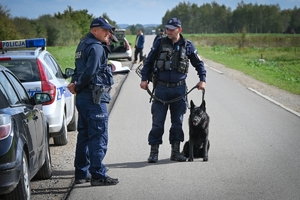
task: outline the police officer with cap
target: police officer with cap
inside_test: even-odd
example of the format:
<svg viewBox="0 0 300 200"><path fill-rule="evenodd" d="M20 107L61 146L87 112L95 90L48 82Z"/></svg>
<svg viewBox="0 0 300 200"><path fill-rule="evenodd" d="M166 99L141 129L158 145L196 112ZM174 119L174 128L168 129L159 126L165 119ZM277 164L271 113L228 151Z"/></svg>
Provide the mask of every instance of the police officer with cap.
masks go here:
<svg viewBox="0 0 300 200"><path fill-rule="evenodd" d="M160 29L159 34L157 34L153 41L153 45L157 39L160 38L165 37L164 30L165 29Z"/></svg>
<svg viewBox="0 0 300 200"><path fill-rule="evenodd" d="M184 142L184 135L182 127L183 117L186 112L188 103L185 95L186 91L186 87L185 78L186 80L189 65L189 61L196 70L199 77L199 81L196 86L197 86L198 90L205 90L206 72L203 62L191 41L187 40L181 35L182 29L180 20L176 18L170 18L165 25L167 37L163 37L156 40L145 61L141 74L142 75L140 87L145 90L148 88L148 78L152 71L154 71L156 83L154 94L160 100L167 102L182 96L180 100L169 103L163 103L154 99L152 102L151 110L152 116L152 128L149 133L148 138L148 144L151 146L150 153L148 160L149 163L156 163L158 160L158 152L159 147L162 143L162 137L164 133L164 125L168 109L170 109L171 125L169 132L169 141L171 145L171 160L181 162L186 161L186 157L180 153L180 142Z"/></svg>
<svg viewBox="0 0 300 200"><path fill-rule="evenodd" d="M115 185L119 182L118 179L109 177L106 173L107 169L102 162L106 154L108 139L108 117L107 104L110 100L110 89L113 82L113 77L110 66L108 64L108 58L109 50L106 45L108 43L114 28L105 18L99 17L92 20L90 27L90 31L80 42L77 47L75 54L75 72L69 85L68 88L73 94L76 94L76 107L78 111L78 132L74 164L75 168L75 183L79 184L91 181L91 186Z"/></svg>

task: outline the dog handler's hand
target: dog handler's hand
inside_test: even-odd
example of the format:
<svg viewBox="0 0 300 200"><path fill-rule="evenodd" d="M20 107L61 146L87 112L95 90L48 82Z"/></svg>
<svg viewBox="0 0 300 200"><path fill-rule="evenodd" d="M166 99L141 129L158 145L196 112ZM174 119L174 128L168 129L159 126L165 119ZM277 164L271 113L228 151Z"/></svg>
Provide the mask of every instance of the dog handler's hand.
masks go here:
<svg viewBox="0 0 300 200"><path fill-rule="evenodd" d="M206 83L202 81L201 81L196 84L198 85L196 85L198 90L204 90L205 89Z"/></svg>
<svg viewBox="0 0 300 200"><path fill-rule="evenodd" d="M140 86L142 89L146 90L148 87L148 82L146 81L141 81Z"/></svg>

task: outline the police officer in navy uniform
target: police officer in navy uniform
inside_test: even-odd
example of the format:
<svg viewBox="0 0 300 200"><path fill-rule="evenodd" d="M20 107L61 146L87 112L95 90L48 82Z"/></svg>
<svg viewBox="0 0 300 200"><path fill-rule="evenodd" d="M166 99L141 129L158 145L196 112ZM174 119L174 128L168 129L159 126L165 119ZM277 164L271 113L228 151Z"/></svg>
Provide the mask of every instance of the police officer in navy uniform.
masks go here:
<svg viewBox="0 0 300 200"><path fill-rule="evenodd" d="M160 29L160 30L159 34L157 34L153 41L153 45L157 39L160 38L165 37L166 36L164 32L164 29Z"/></svg>
<svg viewBox="0 0 300 200"><path fill-rule="evenodd" d="M170 109L171 121L171 126L169 132L169 141L171 145L171 160L181 162L186 161L186 157L180 153L180 142L184 142L184 133L182 127L183 117L186 112L188 103L185 95L186 91L186 85L185 80L187 76L189 61L196 70L199 77L199 81L196 86L198 90L205 90L206 72L203 62L191 41L187 40L181 35L182 29L180 20L176 18L170 18L165 25L167 36L156 40L152 48L145 61L143 68L141 72L142 76L141 80L140 87L145 90L148 88L148 78L154 68L155 79L154 83L155 87L154 95L159 99L163 101L170 101L178 97L183 96L180 100L165 104L154 99L152 102L151 110L152 116L152 128L149 133L148 138L148 144L151 145L150 154L148 161L150 163L156 163L158 160L159 145L162 144L162 137L164 133L164 125L168 109Z"/></svg>
<svg viewBox="0 0 300 200"><path fill-rule="evenodd" d="M110 100L110 96L109 92L112 84L113 84L113 76L108 61L109 48L105 45L109 42L110 35L115 28L104 18L100 17L94 19L90 25L90 31L79 43L75 53L75 71L70 84L68 87L71 92L76 94L76 107L78 111L78 132L74 164L75 168L75 183L78 184L90 181L92 186L115 185L119 182L118 179L109 177L106 173L107 169L103 162L102 162L107 152L108 134L108 117L107 104Z"/></svg>

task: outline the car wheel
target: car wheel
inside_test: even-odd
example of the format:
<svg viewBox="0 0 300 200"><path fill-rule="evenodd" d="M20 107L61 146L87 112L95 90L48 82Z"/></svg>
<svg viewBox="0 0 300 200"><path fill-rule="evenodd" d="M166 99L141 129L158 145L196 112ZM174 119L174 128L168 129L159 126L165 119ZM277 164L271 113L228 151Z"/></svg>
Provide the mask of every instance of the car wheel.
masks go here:
<svg viewBox="0 0 300 200"><path fill-rule="evenodd" d="M10 193L5 195L4 198L6 200L17 200L15 199L22 200L30 200L31 198L31 190L29 176L28 164L26 156L24 151L23 150L23 155L22 162L20 178L19 182L16 188Z"/></svg>
<svg viewBox="0 0 300 200"><path fill-rule="evenodd" d="M67 132L67 125L65 117L65 113L63 116L62 128L60 132L59 133L60 136L56 137L53 137L54 145L66 145L68 143Z"/></svg>
<svg viewBox="0 0 300 200"><path fill-rule="evenodd" d="M49 140L47 136L46 141L45 147L46 149L45 161L43 165L36 175L35 176L36 179L47 179L51 177L52 175L51 157L50 153Z"/></svg>
<svg viewBox="0 0 300 200"><path fill-rule="evenodd" d="M76 131L77 127L75 113L75 107L74 109L73 116L71 122L68 124L67 129L69 131Z"/></svg>

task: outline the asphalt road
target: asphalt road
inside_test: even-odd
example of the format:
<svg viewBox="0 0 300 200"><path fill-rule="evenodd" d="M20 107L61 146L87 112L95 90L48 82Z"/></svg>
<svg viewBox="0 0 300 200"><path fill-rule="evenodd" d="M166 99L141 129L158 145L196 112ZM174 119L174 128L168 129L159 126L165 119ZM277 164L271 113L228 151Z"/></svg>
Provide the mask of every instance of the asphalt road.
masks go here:
<svg viewBox="0 0 300 200"><path fill-rule="evenodd" d="M71 200L94 199L130 200L135 199L176 199L180 200L187 199L231 199L299 199L300 193L299 187L300 183L300 161L299 150L300 136L299 132L300 128L299 117L274 104L239 84L207 67L207 86L205 96L207 111L211 118L209 139L211 143L208 162L202 162L202 159L197 159L193 162L185 162L181 163L170 161L171 148L168 139L168 133L170 122L168 117L165 125L164 144L160 146L158 163L152 164L147 163L150 148L147 142L148 133L151 127L151 119L149 97L146 91L139 89L140 80L133 70L138 66L134 65L127 77L117 98L110 112L109 135L108 151L104 161L109 168L109 176L119 178L120 183L116 186L102 187L91 187L89 183L74 186L67 199ZM187 82L189 88L193 87L198 81L195 70L191 67L189 71ZM188 96L189 100L193 100L198 106L201 102L202 92L194 89ZM146 36L145 52L149 49L153 39L153 36ZM188 131L187 120L189 111L188 109L184 124L185 140L188 140Z"/></svg>

